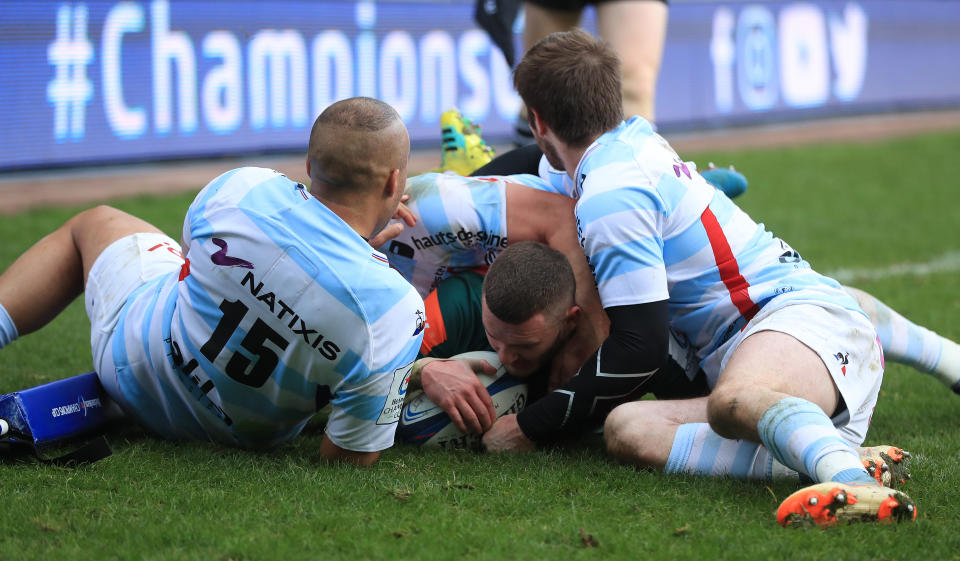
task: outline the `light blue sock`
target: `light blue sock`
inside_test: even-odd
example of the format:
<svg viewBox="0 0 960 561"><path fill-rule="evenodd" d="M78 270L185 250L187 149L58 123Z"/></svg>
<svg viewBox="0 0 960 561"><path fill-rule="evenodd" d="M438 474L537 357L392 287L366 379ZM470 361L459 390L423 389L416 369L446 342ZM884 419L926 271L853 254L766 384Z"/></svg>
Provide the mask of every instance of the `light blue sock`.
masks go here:
<svg viewBox="0 0 960 561"><path fill-rule="evenodd" d="M0 306L0 350L19 337L17 329L8 313L1 303Z"/></svg>
<svg viewBox="0 0 960 561"><path fill-rule="evenodd" d="M863 466L856 451L840 436L829 418L817 405L804 399L792 397L780 400L768 409L759 421L757 429L764 445L779 462L810 477L817 482L831 481L864 484L876 484L876 480L872 478Z"/></svg>
<svg viewBox="0 0 960 561"><path fill-rule="evenodd" d="M682 425L678 428L667 464L664 469L665 473L686 473L710 476L730 476L742 479L771 480L775 478L787 477L796 481L798 474L774 460L767 449L758 444L744 440L725 439L714 432L707 423L692 423Z"/></svg>

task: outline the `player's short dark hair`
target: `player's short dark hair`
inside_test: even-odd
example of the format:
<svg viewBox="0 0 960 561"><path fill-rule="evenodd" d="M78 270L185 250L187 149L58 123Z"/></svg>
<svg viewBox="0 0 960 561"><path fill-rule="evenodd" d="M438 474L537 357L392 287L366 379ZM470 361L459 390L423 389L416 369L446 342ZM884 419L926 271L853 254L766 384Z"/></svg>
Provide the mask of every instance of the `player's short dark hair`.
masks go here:
<svg viewBox="0 0 960 561"><path fill-rule="evenodd" d="M327 194L351 192L369 188L379 188L389 169L406 169L409 144L405 129L400 133L390 127L403 122L396 110L388 104L376 99L365 97L355 97L333 103L318 116L312 128L308 150L313 193L319 184ZM400 143L401 139L407 141L405 146Z"/></svg>
<svg viewBox="0 0 960 561"><path fill-rule="evenodd" d="M580 28L569 31L554 33L541 40L528 50L514 72L514 85L527 107L536 111L561 140L572 146L583 147L597 136L616 127L623 119L621 80L621 64L617 55L607 43L594 37Z"/></svg>
<svg viewBox="0 0 960 561"><path fill-rule="evenodd" d="M388 104L377 99L366 97L355 97L336 102L327 107L319 116L313 125L314 129L325 126L336 126L345 127L356 130L379 131L391 125L400 118L395 109Z"/></svg>
<svg viewBox="0 0 960 561"><path fill-rule="evenodd" d="M501 321L513 324L522 323L538 313L551 314L562 314L575 303L576 280L570 263L562 253L543 244L535 242L519 242L508 247L500 253L489 269L483 283L483 294L488 310Z"/></svg>

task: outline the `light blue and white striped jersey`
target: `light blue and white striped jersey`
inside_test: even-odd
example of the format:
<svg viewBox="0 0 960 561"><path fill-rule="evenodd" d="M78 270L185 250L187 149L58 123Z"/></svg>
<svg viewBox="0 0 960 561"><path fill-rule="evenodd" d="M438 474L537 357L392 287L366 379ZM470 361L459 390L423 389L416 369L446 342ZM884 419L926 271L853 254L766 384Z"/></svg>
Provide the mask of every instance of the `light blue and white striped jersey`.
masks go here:
<svg viewBox="0 0 960 561"><path fill-rule="evenodd" d="M859 312L859 305L833 280L816 273L791 247L758 224L686 164L643 118L635 117L602 136L589 146L576 169L572 195L579 198L576 208L578 233L589 263L594 273L604 307L618 306L668 300L671 326L694 344L703 365L714 350L748 322L762 306L830 302Z"/></svg>
<svg viewBox="0 0 960 561"><path fill-rule="evenodd" d="M388 257L392 266L414 285L423 297L427 296L439 282L458 271L477 270L483 271L507 245L507 226L505 184L502 177L465 177L449 173L427 173L408 179L405 192L410 197L406 204L418 218L416 226L404 228L404 232L380 248ZM543 183L534 176L526 176L532 182Z"/></svg>
<svg viewBox="0 0 960 561"><path fill-rule="evenodd" d="M319 407L332 403L326 434L337 447L365 453L391 447L410 368L421 344L424 313L421 296L389 266L386 257L373 249L354 230L301 186L273 170L242 167L219 176L200 192L187 213L183 230L184 270L150 281L128 300L112 343L118 371L129 368L138 382L120 386L146 426L168 437L206 439L253 448L269 447L296 436Z"/></svg>

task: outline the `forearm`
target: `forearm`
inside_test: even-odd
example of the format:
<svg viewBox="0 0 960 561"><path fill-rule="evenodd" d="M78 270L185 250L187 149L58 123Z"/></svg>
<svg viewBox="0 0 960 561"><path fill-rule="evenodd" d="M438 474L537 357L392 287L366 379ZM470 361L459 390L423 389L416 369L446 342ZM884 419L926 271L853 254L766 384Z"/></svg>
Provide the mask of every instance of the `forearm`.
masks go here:
<svg viewBox="0 0 960 561"><path fill-rule="evenodd" d="M579 373L558 389L530 405L518 414L519 426L526 436L535 441L549 441L569 433L581 431L601 421L612 407L640 396L643 384L665 363L667 355L667 310L666 301L640 305L611 308L611 332L596 354L588 360Z"/></svg>

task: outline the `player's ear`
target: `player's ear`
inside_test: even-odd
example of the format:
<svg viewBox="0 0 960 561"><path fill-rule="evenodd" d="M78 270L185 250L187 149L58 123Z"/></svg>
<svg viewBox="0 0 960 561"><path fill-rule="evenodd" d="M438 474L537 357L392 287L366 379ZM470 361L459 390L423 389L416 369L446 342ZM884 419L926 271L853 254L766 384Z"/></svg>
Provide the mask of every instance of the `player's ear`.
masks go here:
<svg viewBox="0 0 960 561"><path fill-rule="evenodd" d="M573 305L567 309L564 318L563 322L566 327L571 329L575 326L579 319L582 313L582 309L577 305Z"/></svg>
<svg viewBox="0 0 960 561"><path fill-rule="evenodd" d="M384 198L394 198L398 197L398 190L402 193L405 186L400 184L401 173L399 169L395 168L388 174L383 193Z"/></svg>
<svg viewBox="0 0 960 561"><path fill-rule="evenodd" d="M546 125L537 110L528 107L528 121L531 128L538 136L543 136L546 131Z"/></svg>
<svg viewBox="0 0 960 561"><path fill-rule="evenodd" d="M311 168L311 164L309 155L307 155L305 159L306 159L306 164L307 178L312 177L310 176Z"/></svg>

